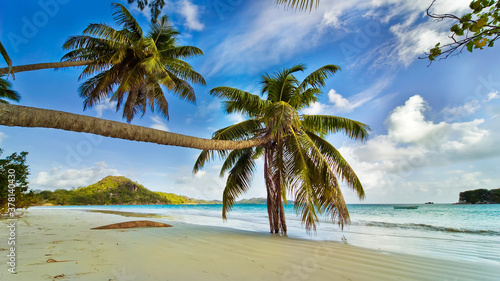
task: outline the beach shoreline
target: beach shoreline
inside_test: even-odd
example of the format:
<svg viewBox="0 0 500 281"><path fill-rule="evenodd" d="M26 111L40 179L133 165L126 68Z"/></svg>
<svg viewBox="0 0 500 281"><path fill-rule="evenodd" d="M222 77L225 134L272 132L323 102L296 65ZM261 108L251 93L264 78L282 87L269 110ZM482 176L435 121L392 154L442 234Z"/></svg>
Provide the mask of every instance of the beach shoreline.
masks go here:
<svg viewBox="0 0 500 281"><path fill-rule="evenodd" d="M493 265L437 259L363 248L331 241L313 241L221 227L194 225L155 216L146 219L171 224L170 228L143 228L103 230L90 230L94 227L140 219L118 214L61 209L40 209L34 208L16 221L16 274L9 273L7 262L2 262L0 276L2 280L496 280L500 270ZM5 261L9 252L7 242L9 233L7 227L3 227L0 236L0 253Z"/></svg>

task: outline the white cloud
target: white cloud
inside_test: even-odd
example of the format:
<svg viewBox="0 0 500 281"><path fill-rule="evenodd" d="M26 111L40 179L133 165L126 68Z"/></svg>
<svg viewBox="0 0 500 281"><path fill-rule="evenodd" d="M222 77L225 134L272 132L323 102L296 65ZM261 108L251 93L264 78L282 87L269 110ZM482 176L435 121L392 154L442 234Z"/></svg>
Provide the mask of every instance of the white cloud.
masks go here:
<svg viewBox="0 0 500 281"><path fill-rule="evenodd" d="M94 106L93 108L96 112L96 117L101 118L103 114L103 111L107 110L111 110L115 111L117 103L116 101L111 101L108 99L107 99L103 101Z"/></svg>
<svg viewBox="0 0 500 281"><path fill-rule="evenodd" d="M499 92L497 91L493 91L495 92L490 92L488 95L488 97L487 102L488 102L495 99L499 99L500 97Z"/></svg>
<svg viewBox="0 0 500 281"><path fill-rule="evenodd" d="M200 31L204 29L204 24L201 23L199 17L199 7L188 0L183 0L179 2L180 9L179 13L185 18L186 22L185 24L188 28L193 30Z"/></svg>
<svg viewBox="0 0 500 281"><path fill-rule="evenodd" d="M36 187L41 187L49 189L55 189L60 188L69 189L73 187L83 187L94 183L109 175L119 175L117 170L109 168L107 164L103 161L101 162L96 162L94 166L90 167L84 167L81 169L63 169L61 166L53 168L46 172L39 172L35 179L29 181L30 183Z"/></svg>
<svg viewBox="0 0 500 281"><path fill-rule="evenodd" d="M388 0L361 0L345 1L323 0L318 9L311 12L292 12L286 9L270 8L268 1L255 1L242 17L248 19L240 26L234 26L221 36L214 36L222 39L209 51L210 57L206 63L204 72L210 75L221 72L245 71L249 73L261 71L260 70L320 45L346 38L345 45L354 46L357 60L364 60L361 64L368 64L372 67L379 65L400 65L407 66L437 43L449 41L449 22L436 22L425 15L425 10L431 4L429 0L406 1ZM469 0L440 0L435 4L432 11L436 13L461 13L468 8ZM388 25L393 36L378 48L369 47L374 30L380 30L382 24ZM358 26L360 19L366 19L365 26ZM366 37L358 43L361 35ZM241 64L246 66L243 70Z"/></svg>
<svg viewBox="0 0 500 281"><path fill-rule="evenodd" d="M313 102L309 107L304 109L303 112L304 114L311 115L317 115L321 114L325 112L325 105L324 105L319 102Z"/></svg>
<svg viewBox="0 0 500 281"><path fill-rule="evenodd" d="M242 122L247 119L241 114L239 113L231 113L233 114L226 115L226 119L232 123L234 123L233 124Z"/></svg>
<svg viewBox="0 0 500 281"><path fill-rule="evenodd" d="M388 87L392 82L394 77L384 77L377 81L367 89L360 92L348 98L346 98L340 94L335 91L335 89L331 89L328 93L329 104L326 103L324 104L317 102L314 103L304 110L303 109L304 114L324 114L343 113L349 113L353 111L353 110L362 106L369 102L382 93L384 89Z"/></svg>
<svg viewBox="0 0 500 281"><path fill-rule="evenodd" d="M166 124L162 118L158 116L155 116L151 117L151 119L153 122L153 124L149 127L151 128L159 130L166 131L168 132L169 130Z"/></svg>
<svg viewBox="0 0 500 281"><path fill-rule="evenodd" d="M404 105L399 106L392 111L386 121L388 134L375 136L363 144L348 144L341 147L340 151L358 174L365 188L373 193L385 194L392 193L385 198L397 198L419 190L429 189L427 195L432 194L433 188L446 189L453 189L457 182L468 175L467 183L473 183L473 178L486 183L485 175L479 174L462 174L452 178L444 173L435 173L435 171L454 165L469 165L479 159L486 159L494 157L500 157L500 147L493 145L500 142L500 135L490 128L495 123L487 123L482 119L476 119L471 121L450 123L446 122L435 123L425 117L425 112L430 109L423 98L417 95L408 99Z"/></svg>
<svg viewBox="0 0 500 281"><path fill-rule="evenodd" d="M0 133L0 145L1 145L3 140L8 137L7 136L5 133L1 132Z"/></svg>
<svg viewBox="0 0 500 281"><path fill-rule="evenodd" d="M445 121L453 121L460 120L463 118L471 115L478 111L481 107L480 102L477 100L472 100L463 105L455 107L445 107L442 112L444 116Z"/></svg>

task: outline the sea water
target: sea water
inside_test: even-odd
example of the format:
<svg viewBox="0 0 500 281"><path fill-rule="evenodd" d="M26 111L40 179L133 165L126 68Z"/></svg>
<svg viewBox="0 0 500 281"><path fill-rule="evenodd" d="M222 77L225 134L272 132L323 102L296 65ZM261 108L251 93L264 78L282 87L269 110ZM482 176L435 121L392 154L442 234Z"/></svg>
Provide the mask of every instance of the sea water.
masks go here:
<svg viewBox="0 0 500 281"><path fill-rule="evenodd" d="M376 249L391 252L395 252L480 263L490 263L500 266L500 205L463 205L441 204L418 205L419 209L394 209L394 205L377 205L356 204L348 206L351 222L342 229L327 217L321 217L315 232L307 232L292 205L285 206L286 220L289 237L306 239L335 241L361 247ZM269 224L266 205L248 204L250 205L234 205L225 222L221 219L222 205L141 205L113 206L66 206L62 208L93 210L107 210L159 214L165 216L163 220L174 220L195 224L227 227L264 233L269 232Z"/></svg>

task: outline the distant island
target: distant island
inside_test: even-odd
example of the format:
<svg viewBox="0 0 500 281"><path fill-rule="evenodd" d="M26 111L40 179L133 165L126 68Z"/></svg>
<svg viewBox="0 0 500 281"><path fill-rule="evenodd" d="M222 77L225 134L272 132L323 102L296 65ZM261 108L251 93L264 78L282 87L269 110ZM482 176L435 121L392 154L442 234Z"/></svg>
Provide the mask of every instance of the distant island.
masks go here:
<svg viewBox="0 0 500 281"><path fill-rule="evenodd" d="M479 189L466 191L459 194L459 204L500 204L500 188L494 189L489 190L485 189Z"/></svg>
<svg viewBox="0 0 500 281"><path fill-rule="evenodd" d="M38 191L38 205L157 205L180 204L223 204L218 200L202 200L190 198L186 196L178 195L171 193L158 192L152 191L137 183L123 176L107 176L98 182L88 186L72 190L60 189L53 191ZM236 202L236 204L266 204L266 198L253 198L246 199ZM287 201L293 203L292 201Z"/></svg>

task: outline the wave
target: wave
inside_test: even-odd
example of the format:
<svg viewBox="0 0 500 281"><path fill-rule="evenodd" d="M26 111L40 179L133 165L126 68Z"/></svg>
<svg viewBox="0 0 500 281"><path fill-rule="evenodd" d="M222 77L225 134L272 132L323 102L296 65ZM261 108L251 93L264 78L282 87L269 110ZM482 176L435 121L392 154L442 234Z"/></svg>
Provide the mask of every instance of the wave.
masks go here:
<svg viewBox="0 0 500 281"><path fill-rule="evenodd" d="M471 229L462 229L450 227L446 227L430 225L426 224L406 223L400 223L378 222L365 222L361 223L367 226L371 226L389 228L397 228L410 229L421 230L434 231L455 233L472 234L500 236L500 231L489 230Z"/></svg>

